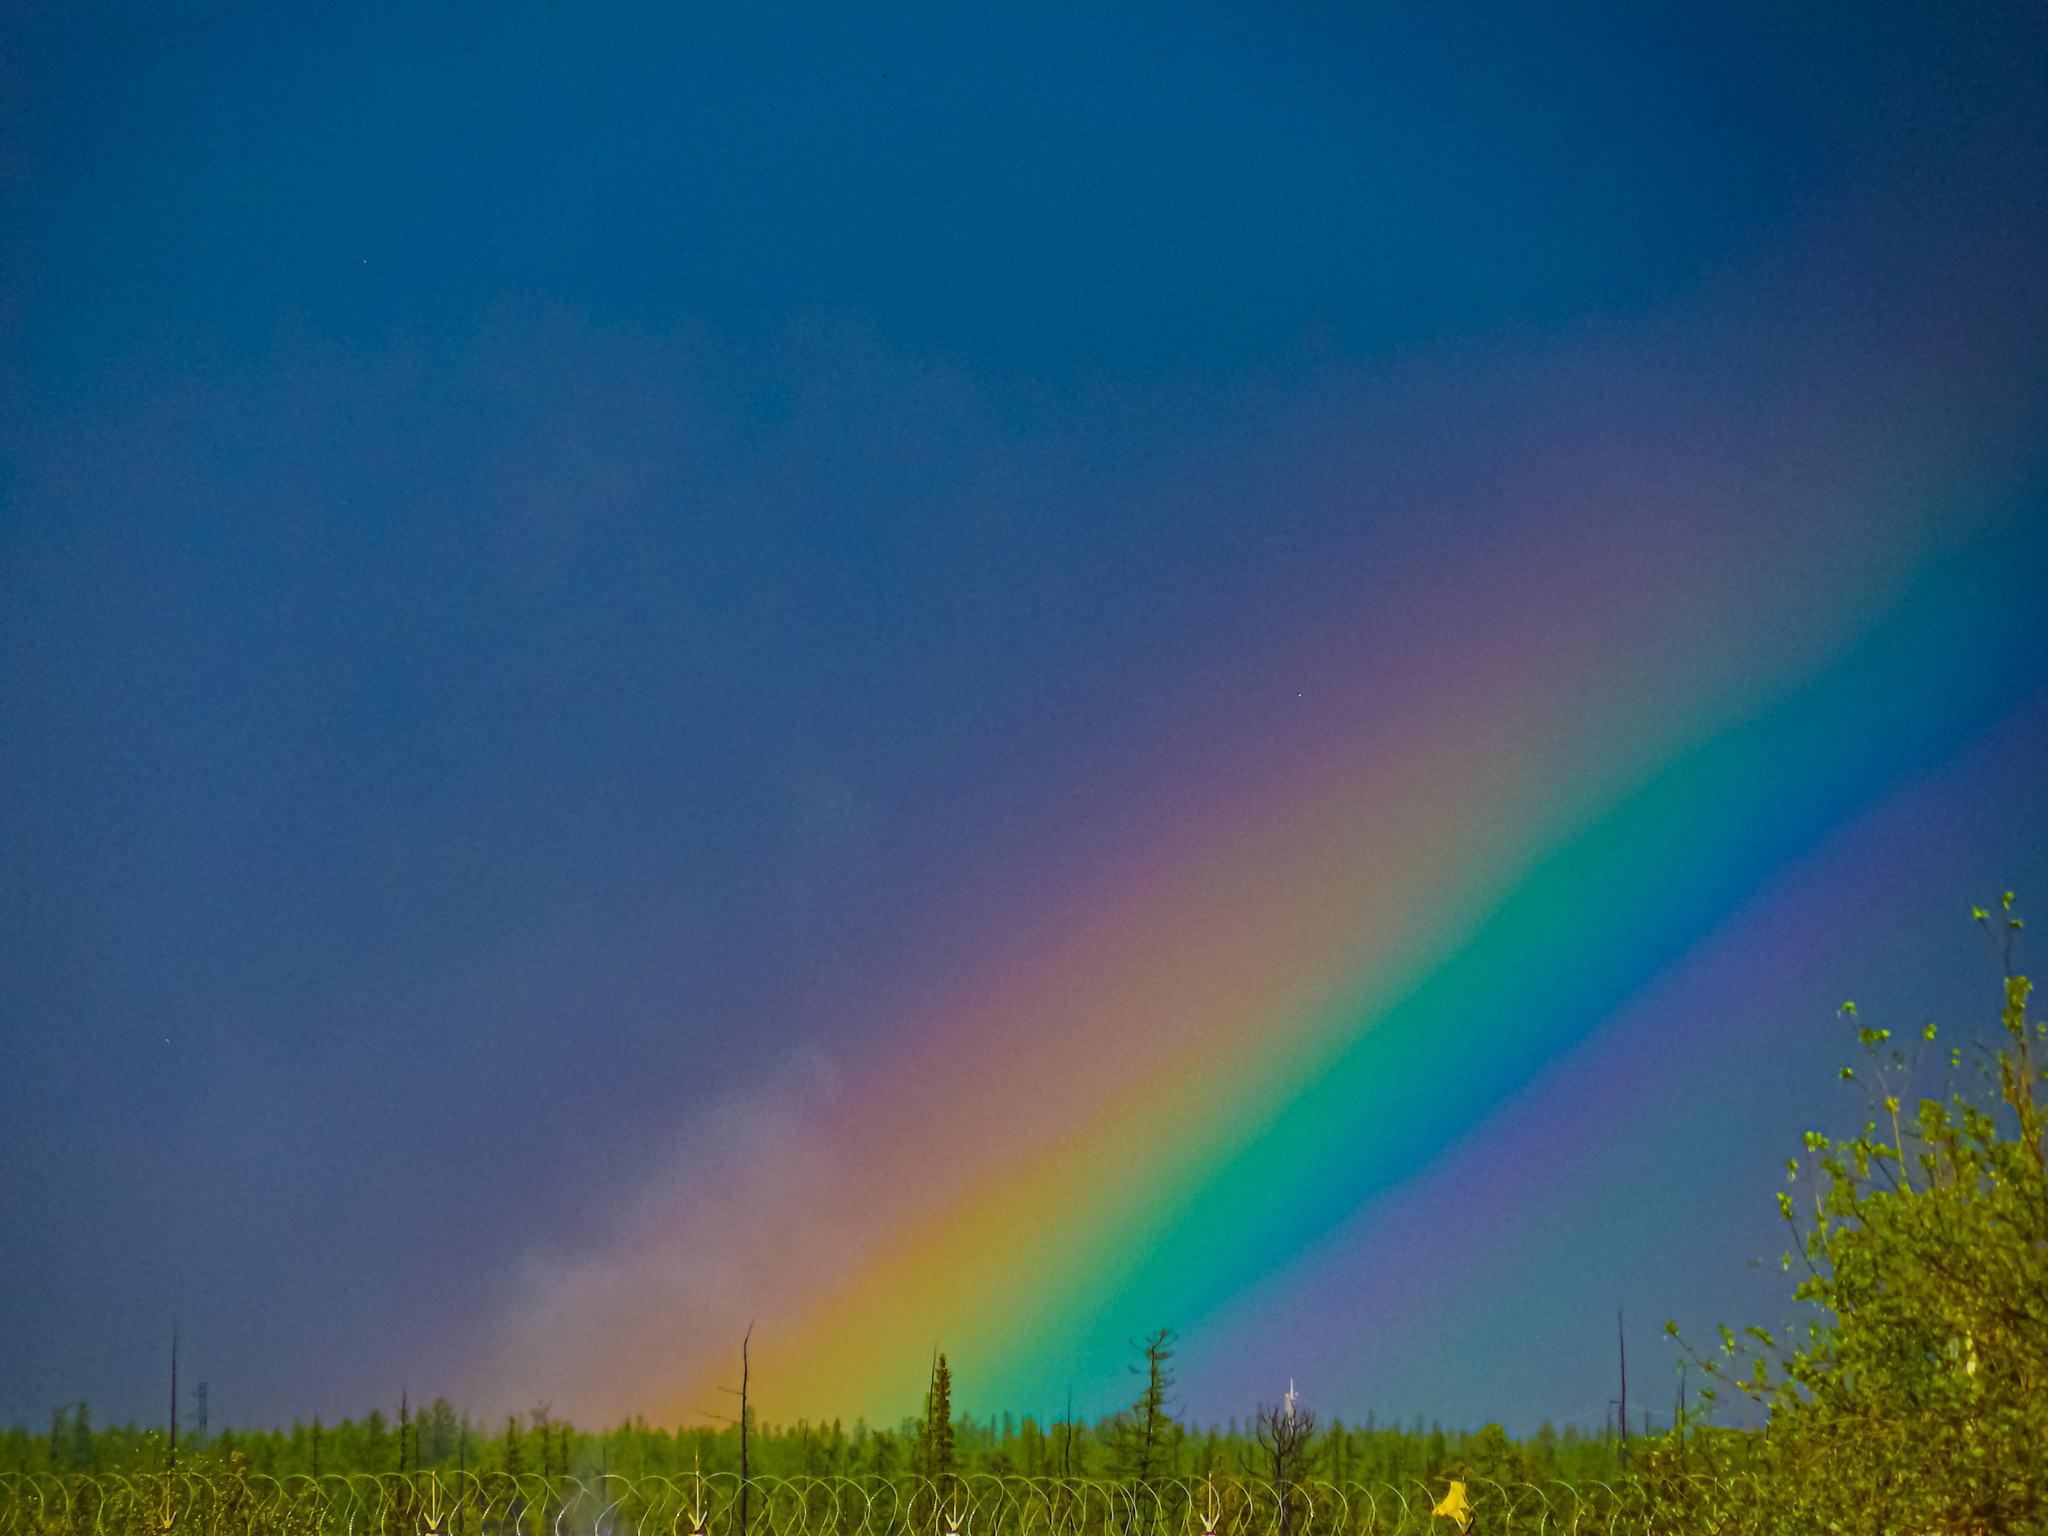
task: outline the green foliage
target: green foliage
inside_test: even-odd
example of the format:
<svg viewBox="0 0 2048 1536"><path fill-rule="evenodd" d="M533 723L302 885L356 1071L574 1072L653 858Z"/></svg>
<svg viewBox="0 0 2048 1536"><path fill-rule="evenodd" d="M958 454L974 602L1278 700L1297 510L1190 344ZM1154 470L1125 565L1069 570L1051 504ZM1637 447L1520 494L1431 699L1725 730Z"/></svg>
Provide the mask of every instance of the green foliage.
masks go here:
<svg viewBox="0 0 2048 1536"><path fill-rule="evenodd" d="M1991 1102L1922 1100L1907 1120L1895 1080L1912 1065L1885 1029L1858 1028L1870 1066L1843 1073L1872 1089L1875 1113L1859 1134L1840 1140L1808 1135L1814 1168L1789 1165L1795 1182L1810 1187L1810 1215L1787 1193L1777 1197L1804 1274L1794 1294L1816 1312L1801 1336L1746 1330L1754 1349L1724 1329L1722 1357L1702 1362L1718 1381L1769 1408L1768 1431L1759 1435L1673 1436L1643 1459L1646 1496L1686 1506L1693 1527L1858 1533L2039 1531L2048 1526L2048 1181L2044 1177L2044 1115L2036 1097L2043 1030L2025 1017L2030 982L2010 972L2010 941L2021 929L2007 895L1997 930L2008 964ZM1707 1507L1690 1475L1702 1470L1745 1474Z"/></svg>
<svg viewBox="0 0 2048 1536"><path fill-rule="evenodd" d="M419 1419L417 1456L424 1465L435 1466L448 1464L456 1459L463 1430L452 1405L444 1397L437 1398Z"/></svg>
<svg viewBox="0 0 2048 1536"><path fill-rule="evenodd" d="M1071 1443L1074 1477L1118 1476L1133 1420L1131 1410L1094 1422L959 1416L950 1421L952 1468L960 1476L1060 1477L1063 1447ZM738 1473L737 1426L658 1429L639 1419L594 1432L549 1419L548 1476L594 1477L601 1469L631 1477ZM197 1453L180 1437L178 1465L203 1471L240 1455L253 1473L273 1477L393 1474L398 1470L395 1436L369 1434L366 1419L319 1425L300 1423L279 1430L224 1429ZM1362 1425L1333 1421L1313 1446L1316 1474L1341 1482L1397 1484L1437 1481L1457 1464L1490 1465L1491 1430L1471 1435L1426 1424L1388 1425L1370 1416ZM910 1420L910 1435L854 1423L797 1421L788 1425L752 1425L749 1454L759 1477L845 1477L889 1482L911 1474L924 1421ZM149 1473L163 1469L163 1433L132 1424L90 1429L91 1449L83 1449L75 1410L66 1408L52 1436L20 1425L0 1432L0 1473ZM531 1417L508 1419L497 1434L485 1434L450 1409L447 1435L432 1428L439 1414L431 1408L421 1416L418 1457L424 1471L539 1475L536 1428ZM1526 1442L1506 1441L1527 1481L1573 1483L1612 1479L1619 1467L1611 1438L1545 1426ZM1154 1476L1235 1476L1261 1459L1248 1423L1191 1428L1168 1416L1161 1435L1176 1451Z"/></svg>

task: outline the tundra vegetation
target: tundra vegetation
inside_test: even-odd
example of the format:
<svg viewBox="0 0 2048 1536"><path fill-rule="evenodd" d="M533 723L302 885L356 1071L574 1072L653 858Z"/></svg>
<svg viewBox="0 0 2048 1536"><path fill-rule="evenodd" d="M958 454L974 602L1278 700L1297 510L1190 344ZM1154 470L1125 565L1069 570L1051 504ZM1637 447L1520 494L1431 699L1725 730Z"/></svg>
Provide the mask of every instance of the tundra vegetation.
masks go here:
<svg viewBox="0 0 2048 1536"><path fill-rule="evenodd" d="M975 1477L1098 1480L1271 1476L1270 1421L1285 1409L1262 1409L1250 1419L1196 1427L1160 1414L1150 1450L1144 1447L1144 1423L1129 1411L1088 1421L964 1415L951 1418L945 1443L924 1418L907 1418L886 1429L863 1421L749 1425L750 1476L761 1478L969 1479ZM177 1465L195 1471L240 1469L274 1478L440 1471L584 1478L739 1474L739 1425L663 1429L637 1419L604 1429L576 1427L541 1408L487 1428L473 1426L443 1398L405 1425L377 1410L332 1424L296 1423L289 1429L217 1430L202 1443L181 1432ZM1316 1429L1308 1450L1287 1446L1286 1475L1349 1482L1441 1481L1452 1473L1527 1482L1613 1480L1622 1468L1615 1434L1545 1426L1519 1440L1492 1424L1472 1433L1419 1417L1396 1424L1369 1414L1358 1424L1335 1419ZM17 1425L0 1438L0 1474L151 1474L167 1467L167 1442L162 1430L129 1425L93 1428L85 1403L56 1411L49 1433Z"/></svg>

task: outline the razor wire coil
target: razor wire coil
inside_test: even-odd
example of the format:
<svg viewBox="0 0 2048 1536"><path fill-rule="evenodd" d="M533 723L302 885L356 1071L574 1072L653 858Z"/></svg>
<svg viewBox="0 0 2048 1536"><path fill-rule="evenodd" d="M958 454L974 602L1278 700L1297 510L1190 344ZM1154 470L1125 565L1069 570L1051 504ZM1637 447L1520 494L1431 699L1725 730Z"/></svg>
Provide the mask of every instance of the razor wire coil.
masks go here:
<svg viewBox="0 0 2048 1536"><path fill-rule="evenodd" d="M1306 1481L1279 1485L1244 1476L1126 1480L962 1474L956 1477L756 1476L747 1478L743 1527L741 1479L734 1473L542 1475L484 1471L276 1476L207 1465L162 1473L0 1474L0 1536L567 1536L1635 1536L1673 1527L1654 1513L1672 1508L1669 1489L1655 1502L1627 1485L1467 1481L1465 1519L1435 1513L1444 1490L1424 1483ZM1681 1506L1724 1492L1721 1479L1700 1478L1696 1488L1678 1490Z"/></svg>

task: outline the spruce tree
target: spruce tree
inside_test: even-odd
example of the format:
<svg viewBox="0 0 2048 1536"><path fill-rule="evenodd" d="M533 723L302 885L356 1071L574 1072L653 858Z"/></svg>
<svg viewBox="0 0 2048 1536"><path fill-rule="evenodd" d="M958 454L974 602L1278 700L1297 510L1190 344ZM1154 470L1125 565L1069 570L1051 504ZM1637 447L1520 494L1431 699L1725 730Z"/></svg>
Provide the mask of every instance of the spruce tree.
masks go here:
<svg viewBox="0 0 2048 1536"><path fill-rule="evenodd" d="M954 1435L950 1402L951 1383L949 1366L944 1352L936 1356L925 1406L926 1410L919 1441L921 1474L935 1483L952 1476L956 1469Z"/></svg>
<svg viewBox="0 0 2048 1536"><path fill-rule="evenodd" d="M951 1413L951 1377L945 1354L936 1354L926 1400L924 1417L917 1430L914 1472L924 1479L929 1489L931 1529L942 1529L943 1507L957 1493L954 1436Z"/></svg>
<svg viewBox="0 0 2048 1536"><path fill-rule="evenodd" d="M1133 1373L1143 1377L1145 1384L1134 1404L1118 1416L1115 1433L1118 1470L1147 1488L1160 1477L1170 1474L1176 1425L1166 1408L1166 1398L1173 1385L1173 1374L1166 1363L1173 1357L1173 1331L1162 1328L1135 1347L1142 1352L1143 1362L1130 1367Z"/></svg>

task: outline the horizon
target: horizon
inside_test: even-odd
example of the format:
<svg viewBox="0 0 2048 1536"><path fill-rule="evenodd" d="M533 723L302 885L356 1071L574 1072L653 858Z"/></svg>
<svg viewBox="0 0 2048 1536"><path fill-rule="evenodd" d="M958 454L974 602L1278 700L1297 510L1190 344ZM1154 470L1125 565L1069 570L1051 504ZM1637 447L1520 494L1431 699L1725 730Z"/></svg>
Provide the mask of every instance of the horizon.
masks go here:
<svg viewBox="0 0 2048 1536"><path fill-rule="evenodd" d="M367 1427L374 1418L385 1432L396 1436L403 1408L387 1415L381 1406L331 1420L319 1414L266 1425L228 1424L201 1429L196 1415L180 1404L180 1446L190 1438L206 1448L221 1449L221 1436L296 1437L309 1431ZM736 1417L670 1425L649 1423L637 1415L610 1426L579 1426L553 1415L550 1405L542 1404L508 1417L525 1421L521 1434L568 1427L581 1439L596 1441L627 1431L676 1439L706 1433L719 1437L737 1433ZM1337 1414L1318 1422L1318 1432L1357 1432L1427 1438L1433 1432L1469 1436L1498 1422L1490 1420L1471 1425L1447 1424L1427 1413L1383 1418L1371 1410L1355 1422ZM996 1439L1019 1436L1034 1423L1041 1434L1070 1427L1098 1434L1115 1424L1130 1406L1091 1418L1040 1420L1007 1412L956 1415L950 1422ZM863 1418L781 1423L755 1418L750 1409L750 1438L769 1440L831 1430L853 1443L878 1431L900 1435L912 1433L921 1421L915 1415L900 1417L893 1426L871 1425ZM503 1422L472 1421L468 1410L440 1396L416 1408L408 1422L421 1426L430 1411L447 1407L462 1436L474 1436L479 1448L504 1436ZM1207 1438L1248 1438L1262 1403L1249 1414L1200 1423L1169 1416L1190 1442ZM1612 1408L1603 1424L1543 1421L1524 1433L1506 1432L1519 1443L1545 1432L1591 1441L1604 1437L1620 1440ZM167 1438L165 1426L131 1419L124 1423L95 1426L162 1440ZM52 1412L75 1424L77 1411L90 1405L82 1401L54 1406ZM1632 1409L1631 1424L1653 1426L1660 1421L1656 1410L1644 1407L1639 1418ZM1630 1428L1629 1437L1662 1431ZM26 1423L5 1427L38 1433ZM443 1466L448 1455L436 1454L432 1463ZM1674 1413L1667 1411L1661 1418L1667 1430Z"/></svg>

